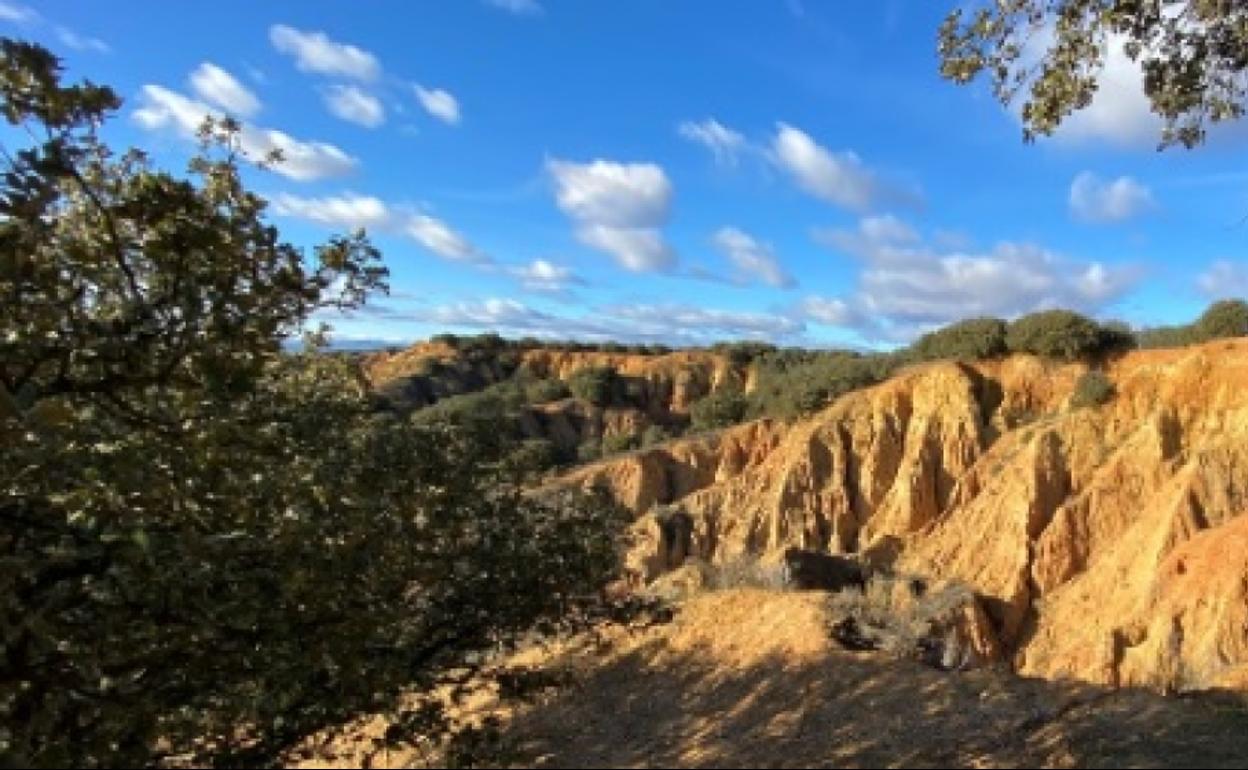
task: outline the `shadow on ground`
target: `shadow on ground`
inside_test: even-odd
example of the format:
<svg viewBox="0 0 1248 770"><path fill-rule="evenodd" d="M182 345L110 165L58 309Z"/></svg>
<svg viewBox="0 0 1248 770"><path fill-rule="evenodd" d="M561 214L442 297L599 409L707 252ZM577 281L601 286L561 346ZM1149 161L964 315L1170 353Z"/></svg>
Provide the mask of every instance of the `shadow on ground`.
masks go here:
<svg viewBox="0 0 1248 770"><path fill-rule="evenodd" d="M834 650L796 665L786 656L769 657L743 669L720 665L714 645L674 652L657 639L586 672L579 681L515 716L503 734L514 747L516 764L549 767L681 767L916 766L1243 767L1248 765L1248 712L1241 697L1215 694L1170 698L1139 690L1112 691L1081 684L1026 680L998 671L943 673L909 662Z"/></svg>

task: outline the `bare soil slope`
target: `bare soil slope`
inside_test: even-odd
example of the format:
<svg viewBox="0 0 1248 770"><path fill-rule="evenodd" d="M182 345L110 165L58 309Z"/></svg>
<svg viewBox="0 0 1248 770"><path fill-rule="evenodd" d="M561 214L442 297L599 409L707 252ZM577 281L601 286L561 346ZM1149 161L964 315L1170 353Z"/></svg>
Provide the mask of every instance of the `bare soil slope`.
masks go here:
<svg viewBox="0 0 1248 770"><path fill-rule="evenodd" d="M1135 352L1106 367L1117 393L1105 406L1077 409L1069 403L1084 364L1057 365L1026 356L979 364L940 363L908 369L884 384L845 396L819 414L790 426L758 423L579 469L562 479L569 485L604 484L638 514L630 563L641 581L669 568L673 551L719 563L750 555L770 559L788 546L859 555L897 570L967 583L980 595L1012 664L1023 674L1120 686L1191 689L1243 683L1248 662L1247 549L1228 545L1244 540L1239 517L1248 511L1248 339L1181 349ZM675 512L686 514L692 521L689 543L663 543L658 520ZM1199 566L1199 579L1181 565Z"/></svg>
<svg viewBox="0 0 1248 770"><path fill-rule="evenodd" d="M895 766L992 767L1242 767L1248 760L1248 713L1242 700L1209 694L1167 698L1148 691L1023 679L995 669L945 674L915 663L841 650L827 635L826 598L820 594L736 590L701 594L685 604L672 623L607 634L602 644L580 643L522 654L513 663L564 673L568 682L527 705L502 707L504 762L514 766L563 767L891 767ZM419 755L396 753L371 756L373 766L403 766L424 761ZM341 763L360 764L368 755L347 751ZM494 711L498 704L477 701L479 714Z"/></svg>

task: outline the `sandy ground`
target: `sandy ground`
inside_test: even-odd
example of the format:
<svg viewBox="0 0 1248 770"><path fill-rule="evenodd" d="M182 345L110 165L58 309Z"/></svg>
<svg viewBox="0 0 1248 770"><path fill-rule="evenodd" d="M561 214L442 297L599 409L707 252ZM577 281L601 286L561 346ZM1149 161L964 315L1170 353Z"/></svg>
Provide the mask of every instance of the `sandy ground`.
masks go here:
<svg viewBox="0 0 1248 770"><path fill-rule="evenodd" d="M874 653L847 653L828 637L822 598L818 594L735 590L701 595L685 603L671 623L605 631L594 644L584 638L521 653L508 664L556 674L563 684L547 689L526 703L501 705L484 693L461 705L465 712L497 714L503 721L501 752L487 758L501 765L546 767L885 767L908 766L975 767L1248 767L1248 705L1241 696L1214 693L1168 698L1140 690L1113 691L1076 683L1020 679L1004 671L941 672L909 661L890 660ZM351 738L337 741L338 757L315 766L405 767L439 763L439 758L412 752L366 753L367 737L385 729L383 719L363 721Z"/></svg>

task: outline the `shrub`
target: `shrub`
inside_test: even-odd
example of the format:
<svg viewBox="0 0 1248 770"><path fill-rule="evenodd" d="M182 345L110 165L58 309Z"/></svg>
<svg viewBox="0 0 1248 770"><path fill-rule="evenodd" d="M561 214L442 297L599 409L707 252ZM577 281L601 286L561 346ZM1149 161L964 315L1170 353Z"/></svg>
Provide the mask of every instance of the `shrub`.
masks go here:
<svg viewBox="0 0 1248 770"><path fill-rule="evenodd" d="M943 359L965 359L976 360L997 357L1007 352L1006 341L1007 323L997 318L975 318L955 323L922 336L906 350L906 358L915 361L923 361Z"/></svg>
<svg viewBox="0 0 1248 770"><path fill-rule="evenodd" d="M606 436L602 440L602 455L607 456L636 449L637 443L636 436L626 433L618 433Z"/></svg>
<svg viewBox="0 0 1248 770"><path fill-rule="evenodd" d="M540 473L560 465L560 456L558 450L554 443L548 439L542 438L532 438L521 441L510 454L510 459L518 471L523 474Z"/></svg>
<svg viewBox="0 0 1248 770"><path fill-rule="evenodd" d="M1239 337L1248 335L1248 304L1241 300L1222 300L1211 305L1194 324L1194 337L1196 341L1201 342L1224 338Z"/></svg>
<svg viewBox="0 0 1248 770"><path fill-rule="evenodd" d="M759 360L755 389L749 398L749 414L772 416L788 419L820 410L845 393L875 384L890 376L900 362L898 357L884 354L864 355L841 351L824 351L818 352L783 350Z"/></svg>
<svg viewBox="0 0 1248 770"><path fill-rule="evenodd" d="M647 427L641 436L641 447L650 447L664 442L670 439L671 435L667 429L660 425L655 424Z"/></svg>
<svg viewBox="0 0 1248 770"><path fill-rule="evenodd" d="M1105 374L1099 371L1092 370L1083 374L1077 382L1071 400L1071 405L1075 408L1083 408L1103 405L1112 399L1115 393L1115 389L1112 383Z"/></svg>
<svg viewBox="0 0 1248 770"><path fill-rule="evenodd" d="M1028 353L1042 357L1064 360L1074 360L1096 354L1102 350L1103 339L1100 326L1094 321L1076 313L1064 310L1050 310L1023 316L1009 325L1006 336L1006 343L1009 350L1016 353Z"/></svg>
<svg viewBox="0 0 1248 770"><path fill-rule="evenodd" d="M601 440L590 438L581 443L577 448L576 454L578 462L592 462L601 458L602 454L602 444Z"/></svg>
<svg viewBox="0 0 1248 770"><path fill-rule="evenodd" d="M746 366L761 357L776 352L776 346L766 343L750 341L739 341L735 342L720 342L711 346L710 351L726 356L734 366Z"/></svg>
<svg viewBox="0 0 1248 770"><path fill-rule="evenodd" d="M546 378L527 383L524 387L525 400L531 404L543 404L567 398L571 393L567 384L555 378Z"/></svg>
<svg viewBox="0 0 1248 770"><path fill-rule="evenodd" d="M735 388L721 388L721 389L695 402L690 409L690 415L693 427L698 430L706 430L725 427L739 423L745 418L749 403L743 393Z"/></svg>
<svg viewBox="0 0 1248 770"><path fill-rule="evenodd" d="M577 398L594 405L602 407L609 406L614 400L617 379L616 372L611 367L592 367L579 370L570 377L567 384L572 394Z"/></svg>

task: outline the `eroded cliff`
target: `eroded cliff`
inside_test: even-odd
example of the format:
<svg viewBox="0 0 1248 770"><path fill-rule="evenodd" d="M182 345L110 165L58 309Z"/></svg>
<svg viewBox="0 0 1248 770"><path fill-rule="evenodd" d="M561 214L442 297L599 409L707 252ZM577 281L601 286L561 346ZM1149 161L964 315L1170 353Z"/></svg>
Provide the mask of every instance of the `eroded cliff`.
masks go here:
<svg viewBox="0 0 1248 770"><path fill-rule="evenodd" d="M564 485L605 485L638 516L630 565L642 579L651 579L690 555L721 563L746 555L770 559L788 546L862 555L873 564L968 584L982 597L999 638L1021 674L1077 678L1113 685L1145 684L1166 689L1248 684L1248 524L1240 516L1248 511L1248 341L1239 339L1183 349L1133 352L1105 366L1117 394L1103 407L1073 408L1069 401L1085 365L1057 365L1026 356L975 364L940 363L908 369L882 385L847 395L809 419L790 425L762 421L578 469L559 481ZM685 517L691 531L673 554L669 522L675 513Z"/></svg>

